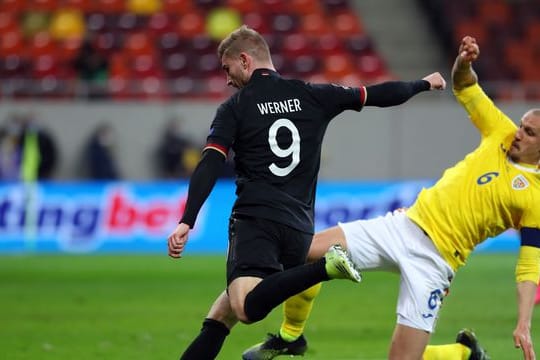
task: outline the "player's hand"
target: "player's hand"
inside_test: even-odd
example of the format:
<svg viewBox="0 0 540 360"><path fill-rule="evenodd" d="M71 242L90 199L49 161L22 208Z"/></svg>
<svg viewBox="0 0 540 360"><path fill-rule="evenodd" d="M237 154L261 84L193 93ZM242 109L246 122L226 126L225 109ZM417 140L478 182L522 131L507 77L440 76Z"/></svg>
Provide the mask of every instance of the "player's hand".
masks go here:
<svg viewBox="0 0 540 360"><path fill-rule="evenodd" d="M188 236L190 229L189 225L183 223L179 223L173 232L169 235L168 240L168 255L173 258L180 258L188 240Z"/></svg>
<svg viewBox="0 0 540 360"><path fill-rule="evenodd" d="M519 326L514 330L513 335L514 343L516 348L521 348L523 355L524 360L535 360L536 358L533 345L528 327Z"/></svg>
<svg viewBox="0 0 540 360"><path fill-rule="evenodd" d="M430 85L430 90L435 90L433 89L440 90L444 90L446 87L446 82L445 80L439 72L435 72L423 78L423 80L429 81Z"/></svg>
<svg viewBox="0 0 540 360"><path fill-rule="evenodd" d="M459 58L462 63L467 63L469 64L477 59L480 53L479 47L477 43L476 44L476 39L470 36L465 36L462 40L459 49Z"/></svg>

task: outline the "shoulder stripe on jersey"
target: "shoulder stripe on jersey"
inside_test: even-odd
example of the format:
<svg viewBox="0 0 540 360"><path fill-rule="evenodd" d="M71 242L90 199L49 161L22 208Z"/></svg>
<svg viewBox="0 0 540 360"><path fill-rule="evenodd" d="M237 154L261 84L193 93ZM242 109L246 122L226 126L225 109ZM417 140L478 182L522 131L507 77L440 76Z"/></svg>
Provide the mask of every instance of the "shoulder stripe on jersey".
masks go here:
<svg viewBox="0 0 540 360"><path fill-rule="evenodd" d="M521 234L521 245L524 246L528 246L540 248L540 229L535 228L523 227L520 232Z"/></svg>
<svg viewBox="0 0 540 360"><path fill-rule="evenodd" d="M227 158L228 150L227 148L221 145L212 143L208 143L203 150L203 152L207 150L207 149L211 149L215 150L219 152L226 158Z"/></svg>
<svg viewBox="0 0 540 360"><path fill-rule="evenodd" d="M364 106L367 100L367 92L365 86L361 86L363 87L360 87L360 99L362 106Z"/></svg>

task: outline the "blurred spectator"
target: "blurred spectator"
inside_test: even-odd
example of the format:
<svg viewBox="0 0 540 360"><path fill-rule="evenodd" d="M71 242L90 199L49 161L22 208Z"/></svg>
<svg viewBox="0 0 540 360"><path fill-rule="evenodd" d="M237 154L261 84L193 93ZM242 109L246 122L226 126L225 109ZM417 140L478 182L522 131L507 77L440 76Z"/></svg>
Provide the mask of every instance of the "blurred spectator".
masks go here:
<svg viewBox="0 0 540 360"><path fill-rule="evenodd" d="M198 162L200 157L200 147L196 145L191 141L182 133L181 124L181 119L173 116L168 121L164 129L156 152L158 169L158 175L163 178L186 178L190 176Z"/></svg>
<svg viewBox="0 0 540 360"><path fill-rule="evenodd" d="M86 146L84 155L87 166L88 177L95 180L116 180L120 178L120 175L114 154L114 146L116 143L116 135L112 126L108 122L104 122L99 124L91 136Z"/></svg>
<svg viewBox="0 0 540 360"><path fill-rule="evenodd" d="M55 142L51 135L43 128L38 124L33 114L11 114L5 127L0 134L0 175L3 180L18 180L31 181L47 179L51 178L55 167L57 163L58 154Z"/></svg>
<svg viewBox="0 0 540 360"><path fill-rule="evenodd" d="M88 93L88 97L96 99L106 97L107 91L107 84L109 64L107 58L96 49L93 42L93 36L90 32L85 38L77 56L74 60L73 65L78 74L79 78L87 83Z"/></svg>

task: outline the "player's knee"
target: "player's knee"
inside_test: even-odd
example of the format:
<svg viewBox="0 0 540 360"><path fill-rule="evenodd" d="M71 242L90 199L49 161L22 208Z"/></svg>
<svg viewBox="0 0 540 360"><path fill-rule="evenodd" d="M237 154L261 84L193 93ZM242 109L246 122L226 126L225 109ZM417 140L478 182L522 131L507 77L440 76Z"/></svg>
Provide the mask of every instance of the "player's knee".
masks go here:
<svg viewBox="0 0 540 360"><path fill-rule="evenodd" d="M245 324L249 324L253 322L249 319L244 310L244 308L243 304L231 304L232 309L237 320Z"/></svg>

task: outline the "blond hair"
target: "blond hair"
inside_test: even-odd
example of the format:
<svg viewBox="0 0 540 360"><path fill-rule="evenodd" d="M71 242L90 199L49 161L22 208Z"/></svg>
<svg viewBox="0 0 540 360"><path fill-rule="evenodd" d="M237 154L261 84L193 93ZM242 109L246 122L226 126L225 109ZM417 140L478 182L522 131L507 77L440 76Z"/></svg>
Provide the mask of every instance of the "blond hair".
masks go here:
<svg viewBox="0 0 540 360"><path fill-rule="evenodd" d="M229 34L226 38L222 40L218 47L217 51L219 59L221 59L225 56L229 57L238 55L242 52L246 52L258 61L270 61L270 53L268 45L263 37L256 31L243 24L242 26Z"/></svg>

